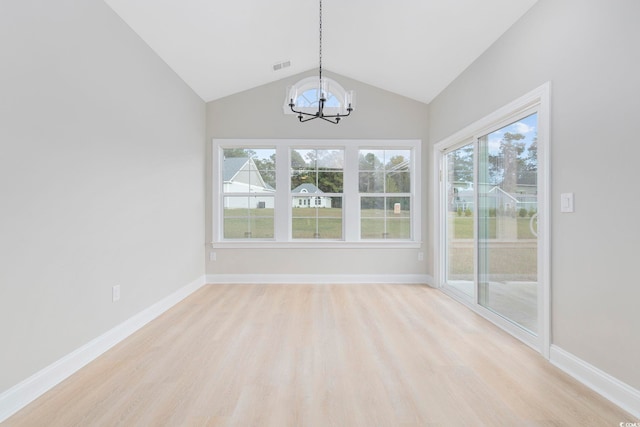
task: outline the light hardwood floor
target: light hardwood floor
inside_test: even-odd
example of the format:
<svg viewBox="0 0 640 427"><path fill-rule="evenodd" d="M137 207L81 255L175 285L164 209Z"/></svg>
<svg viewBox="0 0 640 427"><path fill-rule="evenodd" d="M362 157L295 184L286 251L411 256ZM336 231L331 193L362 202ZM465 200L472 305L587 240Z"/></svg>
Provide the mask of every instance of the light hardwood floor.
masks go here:
<svg viewBox="0 0 640 427"><path fill-rule="evenodd" d="M538 354L439 291L415 285L207 285L5 422L9 426L350 426L617 426L622 422L638 421L552 366Z"/></svg>

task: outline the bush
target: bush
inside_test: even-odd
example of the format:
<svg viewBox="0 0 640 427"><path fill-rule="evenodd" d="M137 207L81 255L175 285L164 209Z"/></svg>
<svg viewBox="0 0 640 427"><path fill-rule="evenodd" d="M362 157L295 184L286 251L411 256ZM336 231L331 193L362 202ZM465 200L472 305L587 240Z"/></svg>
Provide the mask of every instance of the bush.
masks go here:
<svg viewBox="0 0 640 427"><path fill-rule="evenodd" d="M537 212L537 211L534 207L530 208L528 212L529 216L533 217Z"/></svg>
<svg viewBox="0 0 640 427"><path fill-rule="evenodd" d="M495 208L490 208L489 211L489 217L496 217L497 215L497 209Z"/></svg>
<svg viewBox="0 0 640 427"><path fill-rule="evenodd" d="M519 217L524 218L528 215L528 212L526 208L520 208L518 213Z"/></svg>
<svg viewBox="0 0 640 427"><path fill-rule="evenodd" d="M458 207L457 210L457 216L462 216L462 213L463 211L461 207Z"/></svg>
<svg viewBox="0 0 640 427"><path fill-rule="evenodd" d="M468 217L472 216L472 212L470 208L469 210L468 207L465 211L465 216Z"/></svg>

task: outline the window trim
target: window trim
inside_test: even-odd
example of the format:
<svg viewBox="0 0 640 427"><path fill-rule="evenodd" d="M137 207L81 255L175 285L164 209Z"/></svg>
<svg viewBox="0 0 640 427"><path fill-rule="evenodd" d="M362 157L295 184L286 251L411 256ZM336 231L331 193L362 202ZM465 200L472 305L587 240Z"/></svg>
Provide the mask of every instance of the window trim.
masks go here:
<svg viewBox="0 0 640 427"><path fill-rule="evenodd" d="M382 170L361 169L358 163L358 173L368 173L373 172L382 174L382 187L381 191L363 192L359 191L359 198L360 208L362 205L362 200L366 198L380 198L384 200L385 207L387 199L392 198L404 198L408 197L410 200L410 207L409 211L411 216L413 214L414 202L414 198L411 191L407 192L389 192L387 186L388 181L387 179L391 169L386 168L387 165L383 163ZM391 149L387 147L382 148L360 147L360 151L370 149L373 151L404 151L399 147ZM383 217L385 233L383 234L388 234L387 229L390 223L389 220L393 217L389 217L385 208ZM360 225L364 219L372 220L376 217L364 217L360 214ZM360 240L381 240L373 238L362 238L362 228L360 231ZM410 229L411 235L409 240L414 239L413 232L413 223ZM409 172L411 173L413 169L413 162L411 161L409 165ZM413 187L412 181L413 176L410 175L410 182ZM406 239L387 239L401 241ZM383 237L382 240L388 240Z"/></svg>
<svg viewBox="0 0 640 427"><path fill-rule="evenodd" d="M249 199L253 197L256 198L268 198L273 199L274 204L276 199L277 189L273 189L272 191L263 192L241 191L225 191L225 184L224 177L221 177L220 204L222 209L222 213L224 213L224 208L228 205L225 200L227 198L231 199L236 198L245 198ZM271 237L257 237L252 239L268 241L272 241L275 239ZM224 155L221 158L221 170L224 176ZM258 215L252 216L251 215L245 218L261 218ZM260 174L260 181L264 184L265 182L263 176ZM255 163L252 157L249 157L249 162L250 160L255 167ZM224 240L223 233L223 230L221 235ZM276 150L273 147L274 155ZM249 188L253 187L250 183ZM231 241L236 239L227 239ZM250 229L248 233L252 232ZM266 148L265 146L260 148Z"/></svg>
<svg viewBox="0 0 640 427"><path fill-rule="evenodd" d="M422 167L421 140L413 139L394 139L378 140L344 139L338 140L316 139L236 139L212 138L212 224L211 247L218 248L323 248L329 249L340 248L420 248L422 244ZM291 148L319 148L323 149L338 148L345 150L345 158L343 200L343 239L338 241L308 240L292 240L291 235L291 213L281 215L291 210L290 165L290 152ZM223 235L223 208L222 203L223 191L222 174L223 160L221 153L224 148L275 148L277 157L276 170L275 221L274 240L224 240ZM360 239L360 195L358 187L358 152L362 149L408 149L412 150L411 166L412 180L411 184L412 236L410 240Z"/></svg>
<svg viewBox="0 0 640 427"><path fill-rule="evenodd" d="M345 147L337 146L324 146L318 147L317 145L312 147L304 146L299 146L295 144L288 145L288 152L289 156L287 165L288 173L288 197L292 207L291 201L295 198L300 197L307 197L309 204L305 203L305 208L315 208L316 205L311 206L309 196L301 196L300 193L293 193L294 188L291 188L292 169L291 166L291 152L295 150L312 150L321 151L338 150L343 152L343 166L342 170L343 178L343 185L342 192L338 193L321 193L328 197L340 197L343 205L345 199L344 186L344 176L346 164L346 151ZM288 229L288 241L297 242L315 242L319 240L310 238L293 238L293 222L294 216L292 211L287 210L290 214L290 223ZM343 214L341 218L341 234L343 237L339 239L322 238L318 241L324 241L343 242L344 240L346 226L345 222L344 205L343 206ZM320 171L316 169L315 172L317 173ZM306 193L309 194L316 194L314 193ZM316 196L311 196L315 199ZM316 216L316 221L319 219Z"/></svg>

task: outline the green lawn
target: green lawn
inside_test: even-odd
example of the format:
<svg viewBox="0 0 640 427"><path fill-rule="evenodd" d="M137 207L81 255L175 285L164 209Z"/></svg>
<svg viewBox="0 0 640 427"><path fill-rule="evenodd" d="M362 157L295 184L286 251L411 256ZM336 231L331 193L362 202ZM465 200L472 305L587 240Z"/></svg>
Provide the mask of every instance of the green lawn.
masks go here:
<svg viewBox="0 0 640 427"><path fill-rule="evenodd" d="M487 253L487 267L493 280L528 280L535 281L537 276L537 249L535 246L528 245L518 248L511 247L507 248L495 247L489 249ZM449 249L448 256L448 278L455 280L472 280L474 272L473 261L474 263L474 256L473 247L466 247L458 246L454 243Z"/></svg>
<svg viewBox="0 0 640 427"><path fill-rule="evenodd" d="M450 215L450 226L453 218L454 238L459 239L473 239L473 233L474 217L457 216L455 213ZM531 233L530 226L530 217L521 218L519 217L515 218L516 222L517 239L535 239L536 237ZM488 230L488 236L491 240L496 238L497 217L490 217L487 222Z"/></svg>
<svg viewBox="0 0 640 427"><path fill-rule="evenodd" d="M292 208L292 235L294 239L311 239L315 238L326 239L342 239L342 208Z"/></svg>
<svg viewBox="0 0 640 427"><path fill-rule="evenodd" d="M507 218L506 221L516 221L507 226L513 227L508 231L517 233L514 238L497 239L498 218L490 216L486 222L488 234L486 260L488 270L491 275L491 280L528 280L535 281L537 276L537 246L529 227L530 218ZM453 212L449 217L449 224L453 229L453 235L454 241L450 242L447 256L448 278L452 280L473 280L474 268L474 247L472 243L474 219L473 217L458 216Z"/></svg>
<svg viewBox="0 0 640 427"><path fill-rule="evenodd" d="M315 238L326 239L343 239L342 208L292 208L293 239L311 239ZM230 239L259 238L273 238L274 220L274 214L273 209L224 209L224 237ZM386 226L386 233L385 226L384 210L366 209L362 214L366 216L361 219L361 238L366 239L407 239L411 237L410 218L409 213L404 211L400 214L394 214L392 210L387 211Z"/></svg>
<svg viewBox="0 0 640 427"><path fill-rule="evenodd" d="M293 238L315 238L317 225L321 238L332 239L342 239L342 208L292 208ZM267 208L261 209L224 209L224 238L273 238L274 220L274 210ZM361 221L361 238L366 239L378 239L382 238L397 239L410 239L410 214L404 210L401 214L394 214L392 210L386 211L386 237L385 234L385 210L366 209L363 213L363 217ZM449 217L454 239L473 239L474 217L458 216L453 212ZM516 224L517 239L535 239L529 228L530 217L522 218L515 218ZM497 217L490 217L487 222L488 236L491 240L496 238ZM245 236L250 231L250 236Z"/></svg>

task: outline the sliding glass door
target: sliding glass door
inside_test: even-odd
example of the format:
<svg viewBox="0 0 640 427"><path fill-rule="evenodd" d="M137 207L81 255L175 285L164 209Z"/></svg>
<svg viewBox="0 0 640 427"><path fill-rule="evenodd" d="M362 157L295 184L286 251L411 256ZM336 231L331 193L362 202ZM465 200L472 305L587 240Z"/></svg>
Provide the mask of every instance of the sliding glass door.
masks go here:
<svg viewBox="0 0 640 427"><path fill-rule="evenodd" d="M449 291L467 302L484 308L533 335L538 334L538 251L537 228L538 206L538 161L537 144L538 114L534 112L473 137L470 142L444 151L442 159L442 209L444 240L444 285Z"/></svg>
<svg viewBox="0 0 640 427"><path fill-rule="evenodd" d="M538 189L537 180L538 163L537 156L537 114L533 114L480 137L478 143L478 241L478 303L532 333L537 334L538 267L537 256L538 249L537 234Z"/></svg>

